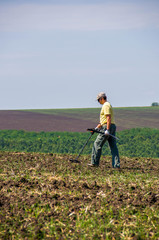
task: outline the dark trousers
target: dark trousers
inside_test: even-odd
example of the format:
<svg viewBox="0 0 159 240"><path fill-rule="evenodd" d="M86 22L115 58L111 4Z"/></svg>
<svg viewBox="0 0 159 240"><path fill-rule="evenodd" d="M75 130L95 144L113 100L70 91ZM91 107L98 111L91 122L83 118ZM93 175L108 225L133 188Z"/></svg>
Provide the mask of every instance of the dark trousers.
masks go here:
<svg viewBox="0 0 159 240"><path fill-rule="evenodd" d="M99 133L94 143L92 150L91 163L97 165L99 165L99 163L102 151L102 148L105 142L108 141L112 156L112 167L115 168L120 168L120 161L118 149L116 143L116 139L110 136L106 136L103 134L101 134ZM111 134L115 136L116 130L116 126L115 124L111 124L110 130L110 134ZM102 126L100 130L105 131L107 128L107 126L105 125L103 126Z"/></svg>

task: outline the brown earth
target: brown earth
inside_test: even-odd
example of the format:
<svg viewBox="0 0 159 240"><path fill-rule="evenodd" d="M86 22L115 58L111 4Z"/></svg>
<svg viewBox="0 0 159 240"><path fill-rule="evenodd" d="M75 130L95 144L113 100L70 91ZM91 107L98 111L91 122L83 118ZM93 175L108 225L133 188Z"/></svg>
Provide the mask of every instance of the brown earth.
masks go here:
<svg viewBox="0 0 159 240"><path fill-rule="evenodd" d="M31 112L27 111L5 110L0 110L0 129L26 130L27 131L60 131L81 132L85 132L87 128L91 128L96 126L98 119L99 112L92 112L92 114L80 113L78 115L76 110L75 114L67 114L65 111L65 114L47 114ZM114 109L117 128L117 131L134 128L140 127L144 127L155 128L159 129L159 111L154 111L150 109L144 111L134 110L132 111L128 110Z"/></svg>
<svg viewBox="0 0 159 240"><path fill-rule="evenodd" d="M0 174L0 223L5 226L5 231L0 231L0 235L1 239L16 239L16 233L24 239L29 239L31 231L36 235L30 239L41 239L38 234L45 230L45 234L50 234L46 224L47 222L51 225L52 218L54 219L56 230L61 238L58 239L66 239L61 236L75 234L77 240L79 232L75 232L76 221L81 216L83 211L90 216L96 211L99 219L108 218L106 212L102 212L104 199L104 209L112 207L113 215L117 226L119 221L124 221L124 228L129 227L130 222L135 220L134 216L139 211L143 211L148 208L154 209L159 207L159 194L158 196L159 187L157 178L159 173L159 163L158 159L142 158L121 158L122 168L114 171L111 167L111 161L110 157L102 157L99 169L93 168L89 169L87 165L89 161L85 156L80 157L82 164L70 164L68 155L19 153L0 153L0 162L3 170ZM141 239L157 239L153 237L156 227L157 216L151 217L149 238L139 238ZM119 236L119 230L108 228L107 231L113 234L111 239L121 239ZM119 218L121 210L129 208L130 215L126 211L125 219ZM136 181L131 181L127 174L136 176ZM117 174L120 181L113 180ZM128 239L138 239L133 234L134 238L125 238ZM46 239L57 239L56 237ZM151 175L153 180L151 183ZM100 239L106 239L101 237Z"/></svg>
<svg viewBox="0 0 159 240"><path fill-rule="evenodd" d="M8 110L1 110L0 113L0 129L16 130L37 131L37 132L42 131L60 131L81 132L85 132L87 128L91 125L91 126L95 126L96 122L91 121L87 120L80 120L73 118L65 116L59 116L47 114L43 114L30 112L20 111Z"/></svg>

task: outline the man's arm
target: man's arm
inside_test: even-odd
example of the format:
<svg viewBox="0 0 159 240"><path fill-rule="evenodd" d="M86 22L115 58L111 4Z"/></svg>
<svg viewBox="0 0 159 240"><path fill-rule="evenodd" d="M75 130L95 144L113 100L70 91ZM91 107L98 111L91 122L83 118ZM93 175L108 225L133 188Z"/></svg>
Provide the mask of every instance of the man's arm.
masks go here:
<svg viewBox="0 0 159 240"><path fill-rule="evenodd" d="M111 122L111 115L106 115L107 121L107 130L110 130ZM102 127L101 123L99 123L96 128L101 128Z"/></svg>
<svg viewBox="0 0 159 240"><path fill-rule="evenodd" d="M107 130L110 130L111 122L111 115L106 115L107 121Z"/></svg>

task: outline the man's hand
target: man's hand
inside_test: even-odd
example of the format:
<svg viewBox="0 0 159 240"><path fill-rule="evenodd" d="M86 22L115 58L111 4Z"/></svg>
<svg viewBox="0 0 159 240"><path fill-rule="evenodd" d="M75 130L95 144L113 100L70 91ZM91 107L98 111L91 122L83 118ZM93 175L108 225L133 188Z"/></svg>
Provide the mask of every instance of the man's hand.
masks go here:
<svg viewBox="0 0 159 240"><path fill-rule="evenodd" d="M109 136L110 132L109 134L109 130L107 130L103 133L107 136Z"/></svg>
<svg viewBox="0 0 159 240"><path fill-rule="evenodd" d="M103 126L99 123L95 129L99 129Z"/></svg>

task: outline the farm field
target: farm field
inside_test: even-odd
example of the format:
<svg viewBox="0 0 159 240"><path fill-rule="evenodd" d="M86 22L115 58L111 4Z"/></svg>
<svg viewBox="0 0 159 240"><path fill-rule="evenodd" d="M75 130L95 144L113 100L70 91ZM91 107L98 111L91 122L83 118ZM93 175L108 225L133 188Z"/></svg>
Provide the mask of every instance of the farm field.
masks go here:
<svg viewBox="0 0 159 240"><path fill-rule="evenodd" d="M89 135L85 130L89 127L94 127L98 121L100 109L64 109L0 111L0 157L0 239L72 239L131 240L159 240L159 182L158 178L159 174L158 142L159 132L159 107L147 107L143 108L114 108L119 139L118 144L122 169L112 169L110 153L108 147L104 148L99 168L89 168L91 147L95 138L95 134L84 151L84 155L80 156L80 164L70 163L69 158L75 158Z"/></svg>
<svg viewBox="0 0 159 240"><path fill-rule="evenodd" d="M147 158L135 158L121 157L121 169L116 170L111 168L111 157L102 156L99 168L90 168L86 165L90 162L90 156L80 156L81 164L70 163L69 158L75 157L73 155L59 154L22 153L0 152L0 165L1 163L0 175L0 239L121 239L125 240L132 239L159 239L159 230L158 226L159 218L159 183L158 179L159 169L159 159Z"/></svg>
<svg viewBox="0 0 159 240"><path fill-rule="evenodd" d="M99 118L100 108L79 108L77 109L62 109L28 110L0 110L0 129L11 129L33 131L60 131L81 132L85 132L87 128L94 127L99 122ZM116 119L117 131L134 128L146 127L151 128L155 128L159 129L159 107L131 107L129 108L114 108L115 118Z"/></svg>

